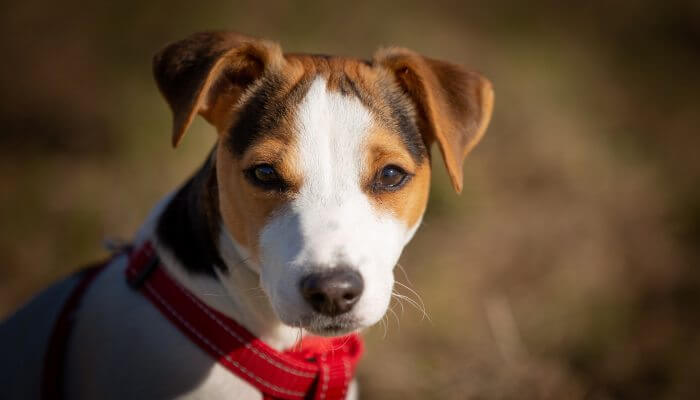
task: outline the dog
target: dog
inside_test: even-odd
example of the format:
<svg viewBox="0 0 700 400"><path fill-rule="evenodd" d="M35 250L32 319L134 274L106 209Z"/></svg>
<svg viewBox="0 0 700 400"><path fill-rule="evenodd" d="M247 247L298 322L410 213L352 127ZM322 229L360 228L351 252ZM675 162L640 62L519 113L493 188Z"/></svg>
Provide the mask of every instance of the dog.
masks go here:
<svg viewBox="0 0 700 400"><path fill-rule="evenodd" d="M459 194L463 185L462 162L484 134L493 110L493 85L481 74L401 48L382 48L368 61L334 56L284 53L277 43L230 32L204 32L166 46L154 58L154 80L173 113L172 145L177 147L197 114L214 126L219 138L202 167L182 186L157 204L131 243L135 249L149 243L162 271L208 315L234 321L274 352L295 347L301 336L335 337L350 334L377 323L387 311L394 281L393 270L403 249L420 226L428 199L431 171L431 146L436 142L453 186ZM60 358L61 394L70 399L264 398L249 375L232 373L225 354L217 359L198 346L197 323L177 326L178 320L124 278L125 269L135 261L129 251L116 254L88 283L78 274L50 287L5 321L0 329L1 364L0 398L9 399L59 398L59 393L40 393L55 327L67 303L79 303L66 319L70 326ZM326 381L316 377L314 398L325 398ZM356 398L358 386L346 383L341 397Z"/></svg>

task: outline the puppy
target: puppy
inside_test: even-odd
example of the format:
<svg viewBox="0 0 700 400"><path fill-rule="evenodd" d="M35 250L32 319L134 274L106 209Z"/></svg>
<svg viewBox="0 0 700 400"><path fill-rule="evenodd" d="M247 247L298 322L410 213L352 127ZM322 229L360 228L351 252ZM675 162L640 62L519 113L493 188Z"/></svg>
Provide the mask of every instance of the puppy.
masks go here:
<svg viewBox="0 0 700 400"><path fill-rule="evenodd" d="M402 250L418 229L428 200L432 143L437 143L455 191L462 191L462 161L484 134L492 112L493 92L489 81L477 73L400 48L380 49L370 61L331 56L283 53L278 44L229 32L198 33L164 48L154 58L154 74L158 86L173 113L172 145L178 146L194 117L201 114L215 129L219 139L202 167L181 187L159 202L133 241L134 249L150 242L164 272L196 301L239 324L272 349L281 351L293 347L302 335L338 336L358 331L378 322L387 311L394 281L393 271ZM71 329L66 338L61 374L63 396L73 399L262 398L264 394L200 348L140 292L130 287L123 275L132 258L124 252L115 256L86 287L70 317ZM55 322L81 278L76 275L47 289L5 322L0 329L1 354L0 398L38 399ZM352 386L346 396L357 394Z"/></svg>

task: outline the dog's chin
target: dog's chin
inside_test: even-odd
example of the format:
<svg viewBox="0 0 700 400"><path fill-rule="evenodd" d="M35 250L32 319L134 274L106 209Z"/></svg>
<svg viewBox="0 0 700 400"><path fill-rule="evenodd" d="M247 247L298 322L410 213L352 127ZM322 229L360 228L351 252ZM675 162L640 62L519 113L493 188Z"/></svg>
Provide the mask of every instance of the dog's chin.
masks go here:
<svg viewBox="0 0 700 400"><path fill-rule="evenodd" d="M330 324L332 325L318 326L310 326L305 329L309 332L319 336L330 337L342 336L353 332L359 329L356 325L347 325L349 326Z"/></svg>
<svg viewBox="0 0 700 400"><path fill-rule="evenodd" d="M357 331L362 328L355 318L349 315L343 315L335 317L330 317L315 313L300 319L300 326L310 333L321 336L329 337L342 336Z"/></svg>

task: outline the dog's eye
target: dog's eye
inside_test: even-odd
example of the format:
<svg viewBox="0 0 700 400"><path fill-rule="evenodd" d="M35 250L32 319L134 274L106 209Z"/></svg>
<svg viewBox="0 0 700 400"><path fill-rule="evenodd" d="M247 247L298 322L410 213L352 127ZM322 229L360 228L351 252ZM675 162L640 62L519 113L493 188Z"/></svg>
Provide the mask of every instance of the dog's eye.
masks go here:
<svg viewBox="0 0 700 400"><path fill-rule="evenodd" d="M405 172L404 170L397 166L393 165L387 165L379 173L376 179L374 186L376 190L387 190L389 191L398 189L406 183L410 175Z"/></svg>
<svg viewBox="0 0 700 400"><path fill-rule="evenodd" d="M266 164L259 164L245 171L248 178L252 183L266 189L275 189L282 190L286 185L273 166Z"/></svg>
<svg viewBox="0 0 700 400"><path fill-rule="evenodd" d="M272 166L268 165L261 165L254 168L254 174L256 179L261 182L269 182L277 180L278 176L276 170Z"/></svg>

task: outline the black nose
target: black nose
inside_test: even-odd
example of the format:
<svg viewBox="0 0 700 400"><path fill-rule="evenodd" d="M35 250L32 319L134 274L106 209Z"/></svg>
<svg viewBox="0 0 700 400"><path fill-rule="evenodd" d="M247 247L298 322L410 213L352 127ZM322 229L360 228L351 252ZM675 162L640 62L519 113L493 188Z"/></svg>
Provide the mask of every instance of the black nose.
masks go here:
<svg viewBox="0 0 700 400"><path fill-rule="evenodd" d="M326 272L310 274L302 278L300 282L300 289L303 297L312 307L316 311L322 314L330 316L335 316L348 312L358 300L363 292L364 286L363 279L359 273L349 268L337 268Z"/></svg>

